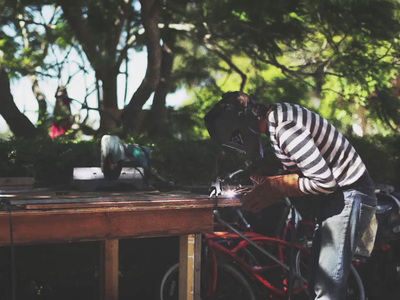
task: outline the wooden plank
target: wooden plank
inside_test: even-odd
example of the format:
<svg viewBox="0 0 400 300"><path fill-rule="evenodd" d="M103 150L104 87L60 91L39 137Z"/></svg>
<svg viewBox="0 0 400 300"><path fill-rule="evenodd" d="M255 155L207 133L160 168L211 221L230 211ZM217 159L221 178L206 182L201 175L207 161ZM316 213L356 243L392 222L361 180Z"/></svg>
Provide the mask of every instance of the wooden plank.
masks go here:
<svg viewBox="0 0 400 300"><path fill-rule="evenodd" d="M238 207L242 206L242 203L240 199L238 198L219 198L218 201L218 207Z"/></svg>
<svg viewBox="0 0 400 300"><path fill-rule="evenodd" d="M100 193L96 192L92 193L80 193L56 191L57 192L43 191L36 193L32 192L28 193L3 193L2 197L7 199L12 205L16 205L28 209L57 209L80 208L102 206L155 206L176 204L179 205L197 204L201 205L206 203L210 206L215 201L203 195L196 195L188 193L177 192L173 193L147 192L116 192Z"/></svg>
<svg viewBox="0 0 400 300"><path fill-rule="evenodd" d="M213 232L213 222L212 207L200 207L194 208L190 207L175 209L166 207L150 210L143 208L143 210L131 210L123 208L75 210L62 210L45 212L39 211L22 212L18 211L12 212L12 221L14 236L14 243L19 244L45 243L75 241L93 241L107 239L153 236L154 237L206 232ZM0 212L0 246L10 244L8 213Z"/></svg>
<svg viewBox="0 0 400 300"><path fill-rule="evenodd" d="M66 191L58 191L54 192L23 193L7 194L3 195L10 200L12 204L44 204L67 203L114 202L127 201L125 202L136 201L167 201L174 200L178 201L197 200L208 200L213 202L215 201L204 195L199 195L187 193L176 193L164 194L157 192L151 192L111 193L101 193L97 192L83 193L74 193Z"/></svg>
<svg viewBox="0 0 400 300"><path fill-rule="evenodd" d="M68 203L46 204L33 204L19 205L21 208L29 210L42 210L65 209L79 209L92 208L94 209L103 207L107 208L108 207L132 207L132 210L141 210L144 208L151 210L154 207L159 207L166 206L179 208L180 204L186 204L187 206L198 207L202 207L206 206L202 203L196 203L192 204L192 201L188 200L186 203L182 203L179 201L168 201L168 203L162 202L157 202L159 203L152 202L148 204L143 203L135 203L123 201L117 202L99 202L77 203Z"/></svg>
<svg viewBox="0 0 400 300"><path fill-rule="evenodd" d="M118 238L149 237L180 235L181 259L181 266L184 270L180 273L183 290L180 294L180 299L196 300L200 299L200 281L201 233L213 232L213 210L217 200L218 206L241 206L240 199L211 199L204 196L175 193L164 194L160 193L101 193L56 195L52 193L41 193L2 195L2 196L22 203L11 203L25 208L25 210L11 211L12 217L14 244L27 244L52 243L74 241L104 241L102 255L103 264L102 287L102 300L118 300ZM3 211L0 215L0 246L9 245L10 241L8 213ZM31 199L47 200L45 204L32 204ZM60 199L66 202L60 203L53 203ZM68 203L72 198L76 203Z"/></svg>
<svg viewBox="0 0 400 300"><path fill-rule="evenodd" d="M112 239L110 240L106 240L101 243L100 271L101 287L101 300L118 300L119 274L119 239Z"/></svg>
<svg viewBox="0 0 400 300"><path fill-rule="evenodd" d="M154 196L142 197L138 201L137 197L129 200L125 197L119 197L117 196L113 197L91 198L75 198L71 199L67 198L62 198L54 200L49 199L35 200L14 200L10 202L15 205L24 205L28 209L47 209L60 208L83 207L106 206L125 206L130 205L143 206L141 205L150 206L154 206L176 204L188 205L189 204L199 204L201 205L206 203L215 205L215 200L209 198L196 196L198 198L192 197L189 194L188 197L184 199L169 197L171 198L164 198L154 199ZM219 198L217 207L237 207L242 206L241 200L238 198Z"/></svg>
<svg viewBox="0 0 400 300"><path fill-rule="evenodd" d="M148 200L116 201L109 201L105 200L101 201L93 200L94 199L86 201L79 201L63 202L36 203L33 201L25 201L23 202L11 201L11 204L20 206L26 209L33 210L35 209L40 210L65 209L78 208L89 208L112 207L131 207L132 209L144 207L148 207L175 206L213 206L214 204L210 201L206 199L196 200L189 199L185 200L178 199L160 200Z"/></svg>
<svg viewBox="0 0 400 300"><path fill-rule="evenodd" d="M37 205L15 205L20 209L14 210L13 215L32 215L39 214L43 215L62 214L64 215L80 213L82 214L89 213L116 212L121 211L130 212L147 210L150 211L166 209L171 209L176 210L183 209L214 208L213 204L207 201L172 201L153 203L155 202L123 203L102 203L80 204L75 204L71 205L67 204ZM0 216L5 213L0 211Z"/></svg>
<svg viewBox="0 0 400 300"><path fill-rule="evenodd" d="M179 260L179 300L200 300L200 277L201 255L201 234L192 234L188 235L180 235Z"/></svg>
<svg viewBox="0 0 400 300"><path fill-rule="evenodd" d="M194 261L194 300L201 300L201 259L202 235L200 234L195 234L195 240Z"/></svg>
<svg viewBox="0 0 400 300"><path fill-rule="evenodd" d="M179 260L179 300L193 300L193 290L194 280L193 276L194 262L193 258L194 248L194 235L180 235Z"/></svg>
<svg viewBox="0 0 400 300"><path fill-rule="evenodd" d="M32 177L4 177L0 178L0 190L21 189L32 188L34 185L34 178Z"/></svg>

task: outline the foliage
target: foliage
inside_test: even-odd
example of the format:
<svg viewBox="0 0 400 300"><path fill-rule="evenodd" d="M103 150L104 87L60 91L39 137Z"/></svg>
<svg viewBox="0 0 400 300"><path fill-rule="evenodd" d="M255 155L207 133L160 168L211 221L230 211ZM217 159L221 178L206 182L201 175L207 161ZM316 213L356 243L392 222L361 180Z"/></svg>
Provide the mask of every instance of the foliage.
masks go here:
<svg viewBox="0 0 400 300"><path fill-rule="evenodd" d="M58 139L53 140L47 139L40 139L32 141L18 140L0 141L0 177L27 176L33 176L39 186L50 185L69 185L72 175L73 167L100 167L100 143L96 141L78 141ZM218 176L223 176L240 168L251 166L256 161L231 149L222 149L214 145L208 140L191 140L161 139L156 141L126 139L125 143L138 143L152 148L151 165L158 173L181 186L195 184L208 185ZM400 136L394 135L388 137L376 136L368 138L350 137L350 140L360 154L375 182L393 184L400 190L400 157L397 149L400 149ZM266 157L262 163L271 165L275 163L274 156L267 144L264 148Z"/></svg>
<svg viewBox="0 0 400 300"><path fill-rule="evenodd" d="M0 19L0 23L4 26L0 33L0 40L2 57L0 57L0 65L7 67L9 72L16 77L21 76L32 75L38 72L44 74L49 67L45 61L48 52L48 48L53 39L48 33L46 29L47 24L44 23L40 25L37 20L37 15L40 10L35 6L26 6L26 3L20 2L2 0L5 9L5 13Z"/></svg>
<svg viewBox="0 0 400 300"><path fill-rule="evenodd" d="M153 145L153 167L168 178L170 178L179 185L186 184L209 184L218 176L234 171L238 168L242 167L246 158L233 151L222 151L216 147L209 141L189 141L163 140Z"/></svg>
<svg viewBox="0 0 400 300"><path fill-rule="evenodd" d="M316 110L329 119L339 120L335 123L344 130L353 123L365 123L374 128L387 124L396 130L399 123L399 98L394 96L387 102L384 98L372 99L372 95L393 86L392 80L397 76L400 19L397 13L399 3L395 1L287 1L283 3L269 2L250 1L207 1L192 10L194 23L206 42L204 46L208 51L210 59L218 56L221 61L229 62L229 68L216 68L212 78L203 81L202 88L208 88L216 85L223 90L239 89L241 84L231 75L245 73L247 81L246 90L253 93L265 102L288 101L301 103ZM353 115L353 111L359 111L361 107L368 109L356 119ZM364 134L374 132L363 124ZM372 113L379 106L380 115ZM249 59L246 64L242 57Z"/></svg>
<svg viewBox="0 0 400 300"><path fill-rule="evenodd" d="M398 149L400 149L400 135L394 135L383 137L378 135L376 136L371 136L367 138L352 138L351 141L366 164L369 171L373 179L377 183L386 183L394 185L398 191L400 188L400 157Z"/></svg>
<svg viewBox="0 0 400 300"><path fill-rule="evenodd" d="M116 77L124 73L123 62L127 62L130 49L146 49L149 55L148 66L142 88L133 93L130 104L125 107L125 112L136 113L157 87L159 75L162 59L157 47L161 45L174 55L174 69L162 75L163 83L168 82L166 90L172 92L181 87L188 89L194 97L192 105L173 115L176 127L193 122L173 135L188 138L205 136L198 122L208 107L225 91L242 89L257 96L261 102L270 103L280 101L301 103L317 111L332 121L342 130L347 130L356 122L365 134L385 133L389 130L396 131L400 123L400 97L391 90L398 75L400 18L398 13L400 3L394 0L348 1L300 1L294 0L279 2L249 0L199 1L182 0L178 1L124 2L88 0L84 1L3 1L5 9L0 21L8 30L0 29L1 62L13 76L36 73L46 76L60 75L71 49L77 49L82 59L90 62L91 68L80 66L82 73L95 70L99 100L96 109L100 111L100 126L111 132L114 127L128 122L121 122L117 100ZM160 15L155 18L142 12L143 4L153 9L161 5ZM59 51L67 56L51 65L47 55ZM51 20L44 19L42 9L50 4L55 9ZM184 119L185 114L193 114L197 109L198 117ZM153 26L144 22L146 15ZM152 39L154 49L147 42Z"/></svg>
<svg viewBox="0 0 400 300"><path fill-rule="evenodd" d="M99 143L82 141L78 142L61 139L56 139L43 138L29 141L22 139L2 140L0 143L0 177L18 177L25 176L34 177L38 185L53 185L68 184L72 178L73 167L82 166L100 166L100 147Z"/></svg>

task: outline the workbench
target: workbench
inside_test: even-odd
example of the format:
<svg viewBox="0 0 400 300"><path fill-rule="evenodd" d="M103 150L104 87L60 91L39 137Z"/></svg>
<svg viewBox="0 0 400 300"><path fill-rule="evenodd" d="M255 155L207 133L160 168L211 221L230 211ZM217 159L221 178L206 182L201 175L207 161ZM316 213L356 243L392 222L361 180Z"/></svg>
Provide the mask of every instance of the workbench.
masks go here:
<svg viewBox="0 0 400 300"><path fill-rule="evenodd" d="M101 289L102 300L118 300L118 265L119 239L146 237L180 236L180 283L179 300L199 299L201 233L213 232L213 212L215 205L222 206L238 206L241 202L237 199L214 199L207 196L180 191L164 193L156 191L106 192L91 192L55 191L44 189L31 189L23 191L1 191L0 197L9 204L0 213L0 246L29 244L74 242L85 241L100 241L102 249L101 262L101 276L102 280ZM11 238L10 224L12 229L12 240Z"/></svg>

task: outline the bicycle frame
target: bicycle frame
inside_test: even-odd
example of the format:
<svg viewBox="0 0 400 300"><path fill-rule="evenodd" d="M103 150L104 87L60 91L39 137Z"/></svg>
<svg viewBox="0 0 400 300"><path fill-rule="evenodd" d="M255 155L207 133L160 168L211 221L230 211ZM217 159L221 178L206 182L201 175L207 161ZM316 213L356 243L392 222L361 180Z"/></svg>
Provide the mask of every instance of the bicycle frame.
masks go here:
<svg viewBox="0 0 400 300"><path fill-rule="evenodd" d="M241 222L228 223L219 216L219 212L215 210L215 223L216 227L214 232L203 235L203 247L201 294L204 299L216 299L216 297L226 297L222 299L232 299L237 296L242 297L236 299L250 299L254 300L261 296L276 299L293 299L292 296L308 296L307 281L301 276L307 274L310 264L309 259L311 255L307 235L306 236L307 245L303 248L302 243L297 243L299 237L292 230L293 215L284 228L290 233L291 242L280 237L272 237L256 233L246 226L240 226ZM177 291L179 264L177 263L170 267L163 277L160 288L160 299L177 299ZM352 265L352 278L348 290L351 297L357 295L359 300L365 300L364 290L360 276Z"/></svg>
<svg viewBox="0 0 400 300"><path fill-rule="evenodd" d="M208 273L207 279L211 281L207 285L207 294L212 296L215 291L217 283L217 253L232 261L249 276L274 293L279 296L287 296L288 291L294 294L297 294L307 289L307 280L293 269L292 264L288 265L284 263L285 258L284 249L291 249L292 246L297 250L310 254L309 250L299 245L290 243L278 238L267 237L253 232L248 232L242 233L233 226L222 219L216 210L214 214L217 222L229 228L232 232L217 232L205 235L205 241L210 253L209 261L211 264L211 274ZM294 276L301 280L301 286L293 290L289 287L285 289L281 289L277 287L260 275L260 271L272 271L277 268L282 268L287 272L289 277ZM253 246L277 264L266 266L258 266L254 268L239 255L240 251L246 249L249 245ZM267 244L277 246L279 258L275 256L260 246L260 244ZM242 239L231 249L220 244L221 241L231 241L234 239ZM286 278L286 284L291 279Z"/></svg>
<svg viewBox="0 0 400 300"><path fill-rule="evenodd" d="M246 261L240 260L232 249L228 249L213 241L212 235L208 235L207 239L211 239L211 241L207 241L211 249L215 252L220 253L232 261L249 276L259 282L269 290L280 296L286 296L290 299L292 295L307 289L307 280L300 274L299 259L294 257L295 252L304 251L309 257L314 229L314 222L305 221L292 203L289 198L285 198L285 206L281 218L278 222L274 239L268 235L260 235L260 238L250 235L248 230L239 231L220 218L218 211L215 211L215 220L225 226L243 240L242 245L243 248L250 245L255 248L261 253L276 263L287 274L281 275L285 278L287 285L287 289L275 288L273 284L261 276L256 273ZM218 178L211 186L212 190L210 197L230 197L240 194L249 190L249 186L243 186L234 182L233 177L244 170L239 170L222 179ZM365 299L364 290L361 280L358 273L353 265L351 265L351 272L356 279L360 297L360 299ZM279 250L277 255L273 255L257 244L267 243L275 243ZM298 224L305 225L305 231L299 235L304 236L306 244L299 243ZM293 264L296 258L296 270ZM212 276L216 281L216 274ZM300 282L302 287L297 288ZM216 261L216 256L213 260ZM288 265L284 262L289 262ZM296 285L295 289L292 288Z"/></svg>

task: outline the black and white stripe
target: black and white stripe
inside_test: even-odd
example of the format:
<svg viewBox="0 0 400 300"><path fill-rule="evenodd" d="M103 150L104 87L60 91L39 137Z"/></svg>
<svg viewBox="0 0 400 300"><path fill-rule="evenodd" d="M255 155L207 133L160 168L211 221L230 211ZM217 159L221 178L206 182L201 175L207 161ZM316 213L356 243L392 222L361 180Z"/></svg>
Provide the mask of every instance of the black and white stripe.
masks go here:
<svg viewBox="0 0 400 300"><path fill-rule="evenodd" d="M366 168L360 157L353 147L343 135L332 125L327 120L315 113L301 106L287 103L278 103L273 106L268 116L268 129L273 147L276 155L286 169L291 172L298 172L302 174L299 183L300 190L306 194L324 194L331 193L339 186L345 186L353 183L362 176Z"/></svg>

